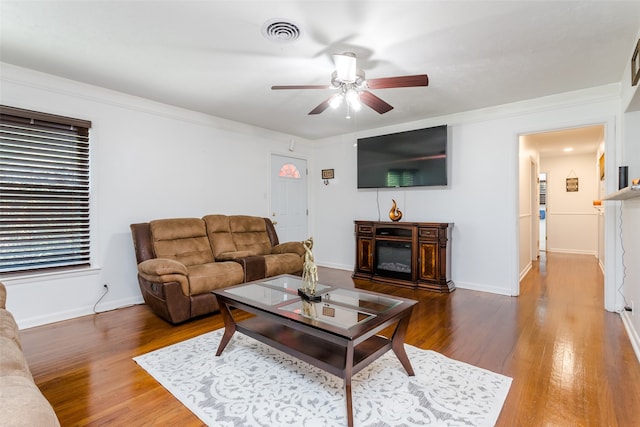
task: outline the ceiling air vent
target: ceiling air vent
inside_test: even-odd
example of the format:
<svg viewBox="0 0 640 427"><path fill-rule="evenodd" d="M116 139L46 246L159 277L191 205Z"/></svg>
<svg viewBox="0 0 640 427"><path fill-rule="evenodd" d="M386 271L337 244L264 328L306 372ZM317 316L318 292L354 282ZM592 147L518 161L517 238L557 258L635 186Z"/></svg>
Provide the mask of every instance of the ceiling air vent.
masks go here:
<svg viewBox="0 0 640 427"><path fill-rule="evenodd" d="M279 42L289 42L297 40L300 36L300 29L296 24L280 19L266 21L262 28L262 34L266 39Z"/></svg>

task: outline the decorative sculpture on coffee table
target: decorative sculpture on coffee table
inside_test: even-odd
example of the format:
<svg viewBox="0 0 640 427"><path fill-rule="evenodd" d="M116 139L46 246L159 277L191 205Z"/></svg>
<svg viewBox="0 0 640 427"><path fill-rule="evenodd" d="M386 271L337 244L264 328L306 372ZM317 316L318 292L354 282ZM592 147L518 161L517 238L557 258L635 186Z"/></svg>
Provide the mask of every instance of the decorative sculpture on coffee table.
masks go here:
<svg viewBox="0 0 640 427"><path fill-rule="evenodd" d="M313 254L311 250L313 246L313 237L311 237L302 243L305 250L305 260L303 266L302 281L303 283L302 288L298 289L298 294L305 299L311 301L317 301L321 300L321 297L316 295L316 289L318 281L317 267L315 264Z"/></svg>

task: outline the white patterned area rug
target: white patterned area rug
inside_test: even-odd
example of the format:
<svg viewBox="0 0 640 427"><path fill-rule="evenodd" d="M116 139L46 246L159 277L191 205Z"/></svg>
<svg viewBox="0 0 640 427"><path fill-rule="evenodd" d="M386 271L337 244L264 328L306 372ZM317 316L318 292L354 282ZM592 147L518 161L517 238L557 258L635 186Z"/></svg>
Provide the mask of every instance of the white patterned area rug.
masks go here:
<svg viewBox="0 0 640 427"><path fill-rule="evenodd" d="M235 334L219 358L215 355L223 330L219 330L139 356L133 359L206 424L210 426L234 427L239 426L319 426L346 426L346 407L343 380L239 333ZM391 350L352 378L354 426L491 426L495 424L511 384L511 378L447 358L439 353L404 345L416 375L410 378Z"/></svg>

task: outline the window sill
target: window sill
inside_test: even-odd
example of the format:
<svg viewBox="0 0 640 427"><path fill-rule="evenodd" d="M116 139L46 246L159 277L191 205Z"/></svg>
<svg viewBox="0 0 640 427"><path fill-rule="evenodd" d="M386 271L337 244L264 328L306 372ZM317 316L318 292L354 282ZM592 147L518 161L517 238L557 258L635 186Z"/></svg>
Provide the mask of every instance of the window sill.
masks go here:
<svg viewBox="0 0 640 427"><path fill-rule="evenodd" d="M17 285L27 283L40 282L46 280L54 280L70 278L90 276L99 274L102 268L98 267L88 267L86 268L51 272L31 273L26 273L9 275L9 274L2 276L1 280L6 286Z"/></svg>

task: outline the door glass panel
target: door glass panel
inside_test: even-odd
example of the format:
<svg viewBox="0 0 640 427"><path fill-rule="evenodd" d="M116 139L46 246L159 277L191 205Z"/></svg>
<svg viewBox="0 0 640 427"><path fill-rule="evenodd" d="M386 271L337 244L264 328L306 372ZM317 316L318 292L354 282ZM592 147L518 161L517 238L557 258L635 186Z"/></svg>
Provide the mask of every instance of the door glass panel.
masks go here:
<svg viewBox="0 0 640 427"><path fill-rule="evenodd" d="M279 175L281 177L291 178L296 179L300 179L301 177L300 173L298 169L295 165L288 163L286 164L285 164L280 168Z"/></svg>

